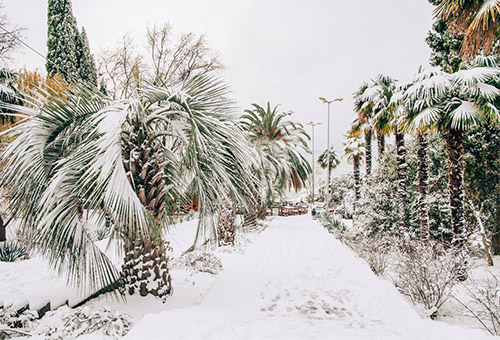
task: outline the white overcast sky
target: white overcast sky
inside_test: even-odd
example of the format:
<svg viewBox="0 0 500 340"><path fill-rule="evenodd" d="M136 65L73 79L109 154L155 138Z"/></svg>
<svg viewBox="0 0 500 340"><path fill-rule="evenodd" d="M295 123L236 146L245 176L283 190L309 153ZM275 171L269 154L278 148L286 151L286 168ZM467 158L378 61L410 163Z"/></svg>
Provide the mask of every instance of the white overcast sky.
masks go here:
<svg viewBox="0 0 500 340"><path fill-rule="evenodd" d="M382 73L403 81L409 80L421 64L427 67L430 53L425 37L432 24L432 6L425 0L172 0L72 0L74 14L80 27L85 26L93 55L103 48L114 47L125 32L131 32L138 46L142 46L146 27L171 22L177 34L184 32L206 33L210 47L218 51L226 67L223 76L231 85L235 99L239 101L242 110L252 103L263 105L268 101L281 105L282 110L294 110L293 119L303 122L324 122L315 129L315 150L324 150L326 146L327 106L318 100L319 95L329 99L343 97L345 101L331 105L331 142L339 152L342 148L343 137L354 114L352 94L363 83ZM25 41L42 54L46 54L47 0L3 0L5 10L11 23L26 26ZM17 54L13 68L44 69L44 59L27 49L23 49L22 54Z"/></svg>

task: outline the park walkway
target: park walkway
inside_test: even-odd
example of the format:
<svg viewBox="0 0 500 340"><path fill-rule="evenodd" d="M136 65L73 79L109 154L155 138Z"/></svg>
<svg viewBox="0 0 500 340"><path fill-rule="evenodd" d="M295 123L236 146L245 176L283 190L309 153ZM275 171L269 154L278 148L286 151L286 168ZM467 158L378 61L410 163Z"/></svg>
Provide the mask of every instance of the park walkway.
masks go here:
<svg viewBox="0 0 500 340"><path fill-rule="evenodd" d="M198 306L145 315L128 334L126 339L344 339L454 339L493 339L482 331L450 326L446 324L422 319L399 294L390 282L380 279L374 275L364 261L337 240L308 215L290 217L275 217L267 228L230 267L225 269L217 278L212 287Z"/></svg>

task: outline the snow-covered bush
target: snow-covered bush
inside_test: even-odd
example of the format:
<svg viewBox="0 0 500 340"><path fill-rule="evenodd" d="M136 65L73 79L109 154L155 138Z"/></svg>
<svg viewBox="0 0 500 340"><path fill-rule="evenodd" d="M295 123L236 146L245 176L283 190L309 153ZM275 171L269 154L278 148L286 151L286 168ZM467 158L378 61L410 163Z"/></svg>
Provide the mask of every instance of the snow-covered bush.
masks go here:
<svg viewBox="0 0 500 340"><path fill-rule="evenodd" d="M451 290L453 287L464 274L468 262L466 253L455 254L452 249L445 248L441 243L430 240L426 242L418 240L402 240L398 248L393 280L395 285L401 293L407 297L416 305L422 305L425 309L428 316L435 318L439 309L450 296Z"/></svg>
<svg viewBox="0 0 500 340"><path fill-rule="evenodd" d="M389 263L390 252L394 243L394 238L380 234L375 237L369 237L360 232L355 227L347 228L337 215L320 214L320 221L325 228L338 239L350 247L362 258L367 261L372 271L377 275L383 275L388 267Z"/></svg>
<svg viewBox="0 0 500 340"><path fill-rule="evenodd" d="M345 175L338 177L333 178L331 181L331 203L337 212L342 218L347 219L351 219L353 215L354 199L354 182L352 174L345 174Z"/></svg>
<svg viewBox="0 0 500 340"><path fill-rule="evenodd" d="M319 219L322 225L331 233L338 239L345 243L347 243L348 236L346 227L339 217L335 215L330 215L325 212L319 215Z"/></svg>
<svg viewBox="0 0 500 340"><path fill-rule="evenodd" d="M26 259L28 255L28 252L25 247L18 243L14 242L4 241L6 242L0 242L0 262L14 262L19 260Z"/></svg>
<svg viewBox="0 0 500 340"><path fill-rule="evenodd" d="M498 277L490 272L489 271L485 279L479 279L469 278L467 281L462 283L461 286L467 293L468 297L468 301L464 301L464 299L455 294L453 296L472 316L478 320L485 329L493 335L500 335L500 282Z"/></svg>
<svg viewBox="0 0 500 340"><path fill-rule="evenodd" d="M38 319L38 314L36 311L26 310L21 313L18 313L18 310L11 305L7 305L0 309L0 324L4 324L12 328L30 328L32 325L34 320Z"/></svg>
<svg viewBox="0 0 500 340"><path fill-rule="evenodd" d="M214 275L219 273L223 268L222 263L216 256L211 253L207 252L191 252L183 254L180 258L173 260L173 266L177 268L184 268L196 272L204 272L209 273Z"/></svg>
<svg viewBox="0 0 500 340"><path fill-rule="evenodd" d="M81 335L95 333L108 336L114 339L118 339L126 335L133 325L132 318L126 314L123 314L105 307L100 308L99 310L93 311L88 307L81 307L74 309L65 306L60 308L55 311L47 313L34 330L34 334L42 335L45 339L56 340L61 340L74 339Z"/></svg>
<svg viewBox="0 0 500 340"><path fill-rule="evenodd" d="M397 239L393 237L366 237L361 234L354 241L351 246L361 258L362 258L367 262L374 274L380 276L384 275L389 266L392 250L396 242L397 244Z"/></svg>

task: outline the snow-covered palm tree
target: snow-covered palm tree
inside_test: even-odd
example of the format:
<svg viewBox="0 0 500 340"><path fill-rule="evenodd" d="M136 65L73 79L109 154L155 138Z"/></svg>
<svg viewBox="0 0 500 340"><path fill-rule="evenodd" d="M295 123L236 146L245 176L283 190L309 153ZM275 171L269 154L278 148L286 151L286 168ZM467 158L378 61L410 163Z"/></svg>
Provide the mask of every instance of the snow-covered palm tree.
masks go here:
<svg viewBox="0 0 500 340"><path fill-rule="evenodd" d="M286 189L300 190L305 184L311 172L311 167L309 163L304 157L303 153L310 153L307 143L310 138L300 123L287 120L290 113L279 111L279 106L271 107L269 102L265 108L253 103L253 110L245 110L245 114L241 115L241 124L246 132L249 140L257 152L257 169L255 169L266 189L265 196L268 204L277 197L282 197Z"/></svg>
<svg viewBox="0 0 500 340"><path fill-rule="evenodd" d="M337 154L334 148L335 147L330 147L329 152L326 150L319 156L317 161L321 168L324 169L328 169L331 174L331 171L337 167L340 162L339 156ZM330 160L327 160L329 156Z"/></svg>
<svg viewBox="0 0 500 340"><path fill-rule="evenodd" d="M370 177L372 166L372 149L371 145L373 136L373 86L371 86L367 83L363 83L357 91L353 95L355 110L358 114L357 123L358 128L363 132L365 140L365 153L366 162L365 167L366 173L366 177Z"/></svg>
<svg viewBox="0 0 500 340"><path fill-rule="evenodd" d="M10 211L20 217L25 225L34 231L34 242L39 250L61 272L67 272L71 283L91 290L115 284L122 276L130 293L151 294L162 297L172 292L166 252L167 245L164 230L169 224L175 202L181 199L189 184L195 188L200 202L200 232L214 224L205 223L214 213L221 202L229 201L244 206L249 204L249 198L241 193L248 192L247 184L251 182L251 175L242 169L249 166L247 154L252 151L231 116L233 104L226 99L229 90L222 82L210 76L198 76L181 83L172 83L159 87L146 84L138 88L134 98L111 101L97 91L77 88L59 95L30 97L30 107L13 107L24 120L9 131L10 136L16 137L3 154L1 184L9 193ZM95 244L83 213L85 211L100 225L112 220L113 228L112 236L121 243L125 252L125 261L121 273Z"/></svg>
<svg viewBox="0 0 500 340"><path fill-rule="evenodd" d="M415 118L420 112L428 107L428 103L420 101L417 103L412 95L417 85L424 80L434 75L433 71L427 72L421 66L415 78L401 89L400 96L400 103L403 107L403 118L404 130L416 136L417 144L417 175L419 190L419 196L420 234L420 238L424 241L428 240L429 236L429 215L427 199L428 183L429 174L428 169L429 156L428 155L428 144L429 134L436 127L425 125L415 126L413 122Z"/></svg>
<svg viewBox="0 0 500 340"><path fill-rule="evenodd" d="M396 145L396 152L398 183L398 214L401 227L404 228L406 224L406 206L407 176L406 149L404 139L404 132L402 128L402 117L404 109L400 100L402 88L396 86L396 80L388 76L380 74L373 81L374 93L372 97L373 105L373 118L374 124L382 136L390 132L394 133Z"/></svg>
<svg viewBox="0 0 500 340"><path fill-rule="evenodd" d="M463 152L463 136L464 132L477 125L484 123L498 122L500 115L496 102L500 95L500 88L498 79L500 71L493 58L477 57L475 60L465 65L463 69L451 74L439 70L423 71L417 76L417 81L407 89L405 95L412 105L413 114L410 122L412 127L421 130L433 126L445 137L448 161L450 205L452 224L454 234L453 245L460 249L465 244L464 215L464 194L463 183L464 179Z"/></svg>

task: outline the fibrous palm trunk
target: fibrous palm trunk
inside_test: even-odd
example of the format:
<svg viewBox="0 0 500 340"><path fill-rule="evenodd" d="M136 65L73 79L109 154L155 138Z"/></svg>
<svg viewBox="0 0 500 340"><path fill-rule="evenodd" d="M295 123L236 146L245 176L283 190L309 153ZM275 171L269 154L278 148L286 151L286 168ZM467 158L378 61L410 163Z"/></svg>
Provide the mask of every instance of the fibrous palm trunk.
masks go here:
<svg viewBox="0 0 500 340"><path fill-rule="evenodd" d="M380 159L383 155L385 151L385 137L381 132L377 132L377 143L378 155L378 159Z"/></svg>
<svg viewBox="0 0 500 340"><path fill-rule="evenodd" d="M225 206L227 207L222 207L218 209L218 246L233 246L235 241L235 216L234 209L231 207Z"/></svg>
<svg viewBox="0 0 500 340"><path fill-rule="evenodd" d="M398 187L398 213L400 225L402 229L406 227L406 196L407 174L406 154L406 150L404 140L404 134L398 131L397 130L395 134L397 158Z"/></svg>
<svg viewBox="0 0 500 340"><path fill-rule="evenodd" d="M149 294L160 297L164 297L172 293L171 279L168 268L168 258L166 254L168 243L163 241L161 231L162 220L165 209L165 201L166 185L164 168L168 165L163 160L161 148L155 146L155 142L148 134L144 125L138 124L133 127L126 137L123 149L123 162L125 169L129 174L129 182L134 189L141 203L152 217L150 228L149 235L124 235L125 260L122 269L122 273L125 287L129 294L133 294L137 289L142 297Z"/></svg>
<svg viewBox="0 0 500 340"><path fill-rule="evenodd" d="M493 232L491 238L491 249L493 254L496 255L500 255L500 193L497 194L496 203L496 207L494 223L493 228Z"/></svg>
<svg viewBox="0 0 500 340"><path fill-rule="evenodd" d="M252 210L252 211L245 212L243 215L244 220L243 224L243 228L251 229L257 227L257 212L256 210Z"/></svg>
<svg viewBox="0 0 500 340"><path fill-rule="evenodd" d="M249 210L245 210L243 213L243 223L242 227L245 228L250 228L248 229L255 228L257 225L257 219L259 219L259 208L262 202L261 198L259 194L259 188L257 184L255 184L255 186L250 189L254 189L250 194L254 199L255 205L251 207L250 208Z"/></svg>
<svg viewBox="0 0 500 340"><path fill-rule="evenodd" d="M156 246L150 242L146 242L140 239L136 239L131 242L126 242L124 263L122 267L122 275L127 292L132 296L137 290L141 296L146 296L149 294L162 298L172 293L171 279L167 265L168 261L164 246Z"/></svg>
<svg viewBox="0 0 500 340"><path fill-rule="evenodd" d="M361 182L360 173L360 157L358 154L353 156L353 169L354 183L355 197L354 206L354 210L356 210L358 201L359 201L360 197Z"/></svg>
<svg viewBox="0 0 500 340"><path fill-rule="evenodd" d="M428 180L428 137L427 133L420 133L417 135L418 151L417 149L418 163L418 173L417 171L419 190L420 194L418 202L419 202L420 213L420 222L421 226L420 233L421 240L425 241L429 239L429 220L427 200Z"/></svg>
<svg viewBox="0 0 500 340"><path fill-rule="evenodd" d="M446 146L448 170L448 184L450 199L451 222L453 230L453 238L452 245L458 249L462 249L465 245L464 214L464 187L463 183L464 179L464 166L462 161L463 153L463 147L462 132L458 130L449 129L446 134Z"/></svg>
<svg viewBox="0 0 500 340"><path fill-rule="evenodd" d="M0 242L2 242L6 241L6 228L4 222L4 221L1 215L0 216Z"/></svg>
<svg viewBox="0 0 500 340"><path fill-rule="evenodd" d="M365 137L366 167L366 178L370 177L372 166L372 136L373 134L372 129L369 129L365 130Z"/></svg>

